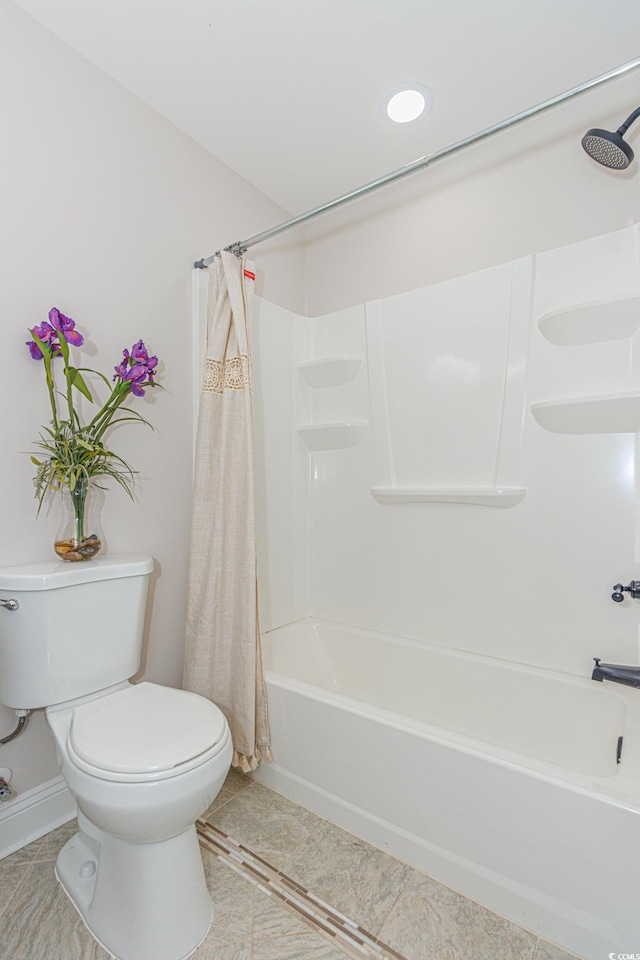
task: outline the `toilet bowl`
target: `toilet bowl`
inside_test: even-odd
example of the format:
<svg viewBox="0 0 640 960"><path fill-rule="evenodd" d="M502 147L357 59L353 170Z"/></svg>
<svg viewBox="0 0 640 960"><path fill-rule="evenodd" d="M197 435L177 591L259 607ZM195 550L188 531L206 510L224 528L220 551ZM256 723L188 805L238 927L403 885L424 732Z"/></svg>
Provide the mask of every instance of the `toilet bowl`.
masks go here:
<svg viewBox="0 0 640 960"><path fill-rule="evenodd" d="M122 684L95 697L47 708L46 717L54 737L61 773L77 804L80 831L63 847L56 864L56 876L96 940L119 960L181 960L191 954L206 935L212 918L212 904L206 886L194 823L216 797L231 765L232 747L228 725L221 711L208 700L180 690L144 683L138 685Z"/></svg>
<svg viewBox="0 0 640 960"><path fill-rule="evenodd" d="M0 702L20 710L45 707L63 779L77 804L79 830L64 846L56 862L56 876L94 938L117 960L186 960L206 935L214 910L205 880L195 823L218 794L230 766L233 751L228 723L216 705L193 693L145 682L134 685L128 681L139 670L148 580L155 563L146 555L100 557L77 564L46 562L0 569L0 600L6 601L0 623Z"/></svg>

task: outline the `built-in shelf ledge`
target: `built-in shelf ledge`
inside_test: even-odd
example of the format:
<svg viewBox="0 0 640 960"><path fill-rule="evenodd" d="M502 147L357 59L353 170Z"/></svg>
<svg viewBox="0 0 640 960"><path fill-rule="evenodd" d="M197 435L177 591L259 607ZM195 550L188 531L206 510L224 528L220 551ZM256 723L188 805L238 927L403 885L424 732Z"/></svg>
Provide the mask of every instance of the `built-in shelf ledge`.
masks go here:
<svg viewBox="0 0 640 960"><path fill-rule="evenodd" d="M300 374L307 384L314 388L322 388L344 384L355 379L362 366L363 361L362 357L348 356L341 356L316 360L299 364L298 369Z"/></svg>
<svg viewBox="0 0 640 960"><path fill-rule="evenodd" d="M526 493L526 488L516 487L448 487L437 488L433 487L387 487L377 486L371 488L372 495L380 504L394 504L406 502L441 502L464 503L503 508L512 507L523 499Z"/></svg>
<svg viewBox="0 0 640 960"><path fill-rule="evenodd" d="M538 321L539 329L548 340L556 345L575 346L624 339L633 336L640 327L640 294L634 294L572 306L545 314Z"/></svg>
<svg viewBox="0 0 640 960"><path fill-rule="evenodd" d="M362 420L357 422L338 423L298 426L297 431L304 443L310 451L317 451L339 449L353 446L359 443L364 437L368 424Z"/></svg>
<svg viewBox="0 0 640 960"><path fill-rule="evenodd" d="M640 392L545 401L532 404L531 411L536 421L545 429L555 433L570 434L633 433L640 431Z"/></svg>

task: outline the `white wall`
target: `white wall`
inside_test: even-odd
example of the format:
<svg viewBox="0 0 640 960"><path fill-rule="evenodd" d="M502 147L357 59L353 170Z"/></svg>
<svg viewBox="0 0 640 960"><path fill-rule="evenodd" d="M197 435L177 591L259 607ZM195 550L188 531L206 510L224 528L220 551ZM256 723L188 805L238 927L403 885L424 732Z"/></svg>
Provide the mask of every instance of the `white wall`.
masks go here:
<svg viewBox="0 0 640 960"><path fill-rule="evenodd" d="M52 305L76 319L89 344L80 360L109 375L124 348L142 337L160 358L163 389L137 405L156 431L134 427L120 431L114 448L141 473L138 500L133 504L120 489L108 493L102 519L110 552L147 551L158 561L144 676L175 685L181 680L185 585L190 515L192 411L191 272L192 261L286 218L286 213L6 0L0 0L0 128L2 138L0 192L2 227L0 238L2 342L0 388L2 433L0 487L0 565L51 558L56 517L36 517L29 450L49 412L42 368L26 352L27 328L43 321ZM0 764L14 768L14 786L20 792L57 774L55 759L43 718L38 711L25 734L0 751ZM302 302L302 258L293 240L284 240L261 253L257 289L270 299L298 310ZM0 707L0 736L14 728L13 712ZM91 624L87 624L87 643L91 643Z"/></svg>
<svg viewBox="0 0 640 960"><path fill-rule="evenodd" d="M637 76L631 76L600 88L459 153L307 225L306 315L316 316L421 287L624 227L640 219L640 201L638 161L624 172L608 170L592 161L581 148L580 138L591 126L614 130L637 105ZM428 122L424 127L424 154L430 153ZM632 130L628 141L637 149L640 135ZM345 183L345 190L359 186Z"/></svg>

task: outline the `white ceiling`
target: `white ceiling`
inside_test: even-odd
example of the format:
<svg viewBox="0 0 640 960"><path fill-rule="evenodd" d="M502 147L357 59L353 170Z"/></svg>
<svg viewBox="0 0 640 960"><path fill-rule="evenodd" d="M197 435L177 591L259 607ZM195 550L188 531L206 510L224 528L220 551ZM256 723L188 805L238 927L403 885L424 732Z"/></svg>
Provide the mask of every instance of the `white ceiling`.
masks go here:
<svg viewBox="0 0 640 960"><path fill-rule="evenodd" d="M290 212L300 213L553 96L640 55L640 0L226 0L14 0L18 5ZM383 93L408 81L419 81L433 90L434 106L429 116L409 125L393 125L379 114ZM640 103L640 71L636 71L630 80L609 85L607 99L593 99L590 126L604 125L604 108L623 114ZM558 117L538 121L541 139L563 130L567 105L552 112ZM640 128L635 146L640 154Z"/></svg>

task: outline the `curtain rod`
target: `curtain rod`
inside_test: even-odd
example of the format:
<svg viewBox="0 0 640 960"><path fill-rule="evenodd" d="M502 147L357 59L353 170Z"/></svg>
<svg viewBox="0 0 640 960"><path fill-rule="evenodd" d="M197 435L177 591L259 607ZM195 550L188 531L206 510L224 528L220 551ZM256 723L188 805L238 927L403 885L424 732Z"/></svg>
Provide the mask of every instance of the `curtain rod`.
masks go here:
<svg viewBox="0 0 640 960"><path fill-rule="evenodd" d="M345 194L251 237L246 240L234 243L224 249L237 255L242 255L249 247L276 236L285 231L385 186L423 169L441 159L494 135L499 132L564 102L640 67L640 58L636 58L584 83L465 138L441 150L425 156ZM213 255L195 262L194 268L204 269L219 255L219 251Z"/></svg>

